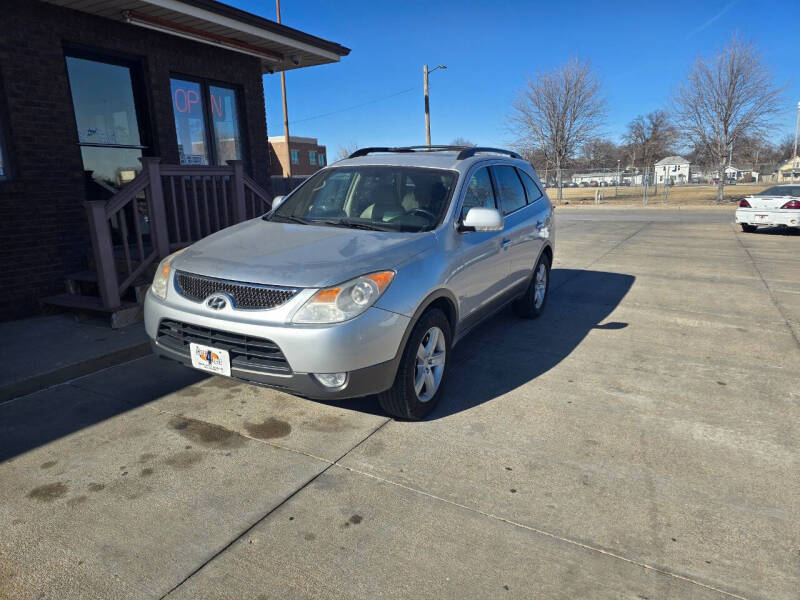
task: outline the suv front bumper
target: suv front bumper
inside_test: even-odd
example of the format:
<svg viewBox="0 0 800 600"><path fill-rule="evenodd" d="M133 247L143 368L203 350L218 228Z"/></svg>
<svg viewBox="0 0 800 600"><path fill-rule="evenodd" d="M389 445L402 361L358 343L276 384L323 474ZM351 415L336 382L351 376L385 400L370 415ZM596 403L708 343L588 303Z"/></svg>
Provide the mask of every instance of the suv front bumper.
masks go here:
<svg viewBox="0 0 800 600"><path fill-rule="evenodd" d="M400 357L402 341L410 321L408 317L373 307L355 319L339 324L319 326L267 323L258 321L260 311L238 311L227 318L213 315L199 303L189 309L184 306L176 307L156 297L148 290L144 308L145 327L155 353L191 366L188 344L184 347L159 337L159 327L162 321L170 321L259 340L268 340L277 346L288 367L280 370L250 366L232 358L231 377L314 399L340 399L370 395L388 389L393 383ZM347 382L339 388L327 388L317 381L312 373L335 373L348 372ZM225 343L218 346L226 350Z"/></svg>

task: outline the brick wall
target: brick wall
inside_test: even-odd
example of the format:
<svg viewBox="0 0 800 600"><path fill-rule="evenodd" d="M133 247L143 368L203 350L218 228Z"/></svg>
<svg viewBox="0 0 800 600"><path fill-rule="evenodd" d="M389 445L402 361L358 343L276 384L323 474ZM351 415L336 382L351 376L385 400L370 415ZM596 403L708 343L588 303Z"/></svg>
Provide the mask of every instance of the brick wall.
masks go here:
<svg viewBox="0 0 800 600"><path fill-rule="evenodd" d="M292 136L290 149L298 151L298 156L299 164L291 164L292 176L309 176L313 174L318 170L329 163L326 146L313 143L308 143L296 140ZM271 172L272 176L282 176L286 167L283 163L287 160L286 146L285 142L279 141L270 141L269 145ZM309 157L309 151L315 151L318 159L320 154L325 155L325 165L311 164Z"/></svg>
<svg viewBox="0 0 800 600"><path fill-rule="evenodd" d="M246 169L265 187L269 186L266 120L260 63L257 58L33 0L4 0L0 22L0 119L7 121L6 151L12 172L12 180L0 184L0 321L32 314L38 310L37 298L64 291L63 275L86 268L86 257L90 249L87 221L82 203L85 198L84 179L64 56L65 45L141 58L153 146L146 154L161 156L164 163L179 162L170 91L170 73L176 73L239 85L242 133L246 149Z"/></svg>

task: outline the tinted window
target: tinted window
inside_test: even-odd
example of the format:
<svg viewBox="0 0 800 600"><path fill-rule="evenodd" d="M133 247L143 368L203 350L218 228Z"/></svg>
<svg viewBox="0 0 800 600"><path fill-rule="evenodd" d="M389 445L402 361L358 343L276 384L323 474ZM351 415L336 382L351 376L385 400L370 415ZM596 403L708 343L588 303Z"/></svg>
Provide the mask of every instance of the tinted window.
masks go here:
<svg viewBox="0 0 800 600"><path fill-rule="evenodd" d="M92 172L92 179L100 184L88 191L90 197L96 199L105 194L111 195L111 188L120 187L132 179L140 169L139 157L143 155L134 92L131 67L67 55L66 61L79 144L81 148L84 169Z"/></svg>
<svg viewBox="0 0 800 600"><path fill-rule="evenodd" d="M525 193L521 182L514 168L510 166L495 166L493 170L498 188L498 192L503 214L506 215L525 206L526 202Z"/></svg>
<svg viewBox="0 0 800 600"><path fill-rule="evenodd" d="M472 175L468 183L461 212L461 220L463 220L470 208L477 207L492 208L496 208L494 194L488 170L487 168L481 168Z"/></svg>
<svg viewBox="0 0 800 600"><path fill-rule="evenodd" d="M769 196L796 196L800 197L800 186L777 186L766 189L756 195Z"/></svg>
<svg viewBox="0 0 800 600"><path fill-rule="evenodd" d="M527 200L529 204L534 202L543 196L537 185L529 175L521 170L517 170L524 185L527 196Z"/></svg>

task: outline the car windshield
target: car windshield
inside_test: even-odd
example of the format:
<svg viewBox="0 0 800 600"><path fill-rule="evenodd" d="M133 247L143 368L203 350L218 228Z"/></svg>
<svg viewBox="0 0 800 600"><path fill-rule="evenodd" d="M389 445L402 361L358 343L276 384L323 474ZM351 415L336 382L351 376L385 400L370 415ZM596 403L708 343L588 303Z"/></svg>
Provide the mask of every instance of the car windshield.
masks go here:
<svg viewBox="0 0 800 600"><path fill-rule="evenodd" d="M775 186L768 188L756 194L760 196L787 196L800 197L800 185L796 186Z"/></svg>
<svg viewBox="0 0 800 600"><path fill-rule="evenodd" d="M296 190L274 211L264 217L269 220L387 231L406 231L415 232L433 229L440 223L445 213L457 179L457 172L447 170L384 165L380 166L353 166L328 168L317 173Z"/></svg>

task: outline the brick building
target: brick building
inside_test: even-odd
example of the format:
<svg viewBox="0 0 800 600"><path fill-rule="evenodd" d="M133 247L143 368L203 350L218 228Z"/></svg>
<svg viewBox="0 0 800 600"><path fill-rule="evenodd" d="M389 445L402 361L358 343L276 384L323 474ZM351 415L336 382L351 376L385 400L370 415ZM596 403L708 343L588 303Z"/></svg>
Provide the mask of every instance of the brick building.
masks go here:
<svg viewBox="0 0 800 600"><path fill-rule="evenodd" d="M290 136L290 142L287 149L285 136L269 136L270 168L270 175L275 176L288 177L289 172L287 162L291 162L291 173L293 177L308 177L327 164L327 153L326 146L318 144L317 138Z"/></svg>
<svg viewBox="0 0 800 600"><path fill-rule="evenodd" d="M0 22L0 259L0 321L37 312L39 299L64 290L64 275L88 268L91 245L84 201L108 199L141 171L140 157L159 156L162 163L177 165L226 165L228 160L242 160L246 174L269 190L269 157L262 75L332 62L349 53L347 48L212 0L109 0L103 3L80 0L4 0Z"/></svg>

